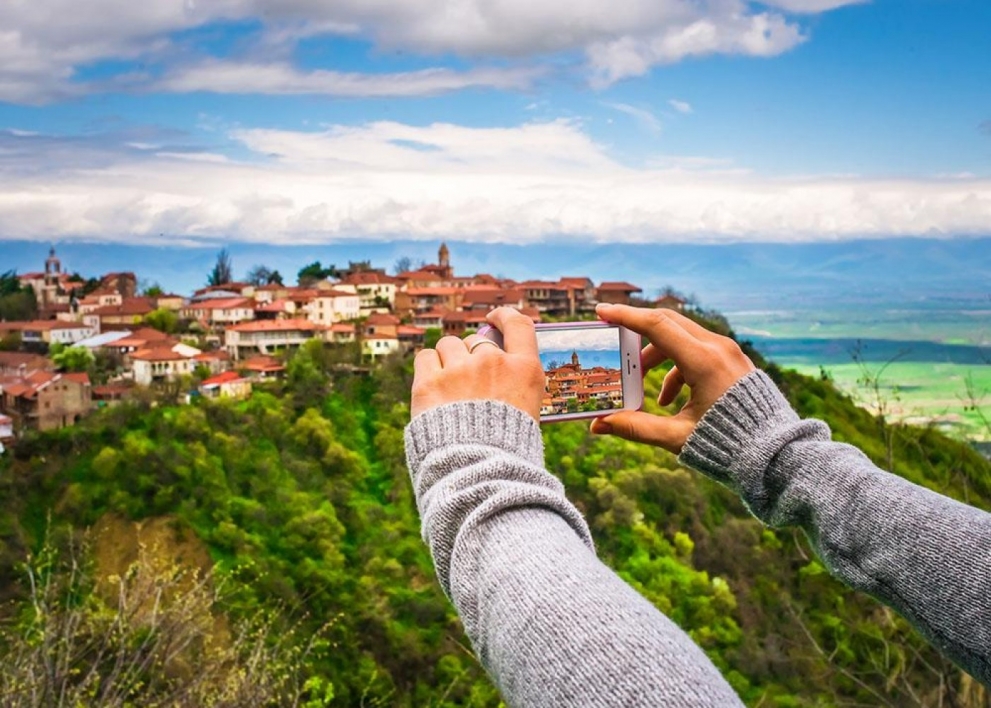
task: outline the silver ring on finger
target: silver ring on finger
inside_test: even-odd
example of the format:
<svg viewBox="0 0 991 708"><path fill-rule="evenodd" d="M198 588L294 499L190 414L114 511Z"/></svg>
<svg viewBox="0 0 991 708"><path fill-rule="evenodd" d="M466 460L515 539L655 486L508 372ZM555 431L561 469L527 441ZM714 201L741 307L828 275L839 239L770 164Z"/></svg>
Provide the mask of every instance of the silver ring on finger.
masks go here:
<svg viewBox="0 0 991 708"><path fill-rule="evenodd" d="M485 338L480 338L472 344L469 348L469 353L473 353L477 348L483 345L488 344L494 346L498 348L498 345L493 341L489 339Z"/></svg>

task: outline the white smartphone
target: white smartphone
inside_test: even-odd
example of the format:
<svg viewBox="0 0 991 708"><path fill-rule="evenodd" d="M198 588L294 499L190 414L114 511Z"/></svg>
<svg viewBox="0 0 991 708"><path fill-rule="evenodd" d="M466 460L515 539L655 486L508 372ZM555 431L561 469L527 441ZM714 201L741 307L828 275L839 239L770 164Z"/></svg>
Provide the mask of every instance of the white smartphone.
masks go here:
<svg viewBox="0 0 991 708"><path fill-rule="evenodd" d="M598 417L620 410L639 410L643 403L643 377L640 358L641 339L638 334L624 327L599 321L535 324L540 361L545 373L545 388L540 415L540 422L553 422ZM495 329L485 325L478 333L502 346L502 335Z"/></svg>
<svg viewBox="0 0 991 708"><path fill-rule="evenodd" d="M545 374L545 391L541 409L541 422L552 422L597 417L620 410L639 410L643 403L643 378L640 359L641 336L627 328L599 321L585 322L541 323L535 324L540 358Z"/></svg>

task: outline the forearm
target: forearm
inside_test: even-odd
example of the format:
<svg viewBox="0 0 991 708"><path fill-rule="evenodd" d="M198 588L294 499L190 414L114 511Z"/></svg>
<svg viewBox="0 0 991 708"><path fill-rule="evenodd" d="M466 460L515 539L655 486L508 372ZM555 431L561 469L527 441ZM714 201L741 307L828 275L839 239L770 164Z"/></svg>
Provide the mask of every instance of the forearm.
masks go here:
<svg viewBox="0 0 991 708"><path fill-rule="evenodd" d="M596 559L587 527L577 510L565 499L560 483L543 468L539 428L526 415L502 404L473 402L445 406L418 417L407 430L407 453L423 523L424 536L432 550L439 579L460 613L470 640L510 706L584 706L639 705L712 706L739 705L739 701L702 651L675 625Z"/></svg>
<svg viewBox="0 0 991 708"><path fill-rule="evenodd" d="M757 517L772 526L798 525L806 531L827 567L841 580L872 595L900 612L943 652L984 683L991 684L991 516L878 469L857 448L829 441L829 428L817 421L800 421L765 375L755 372L741 381L708 412L682 451L681 460L734 488Z"/></svg>

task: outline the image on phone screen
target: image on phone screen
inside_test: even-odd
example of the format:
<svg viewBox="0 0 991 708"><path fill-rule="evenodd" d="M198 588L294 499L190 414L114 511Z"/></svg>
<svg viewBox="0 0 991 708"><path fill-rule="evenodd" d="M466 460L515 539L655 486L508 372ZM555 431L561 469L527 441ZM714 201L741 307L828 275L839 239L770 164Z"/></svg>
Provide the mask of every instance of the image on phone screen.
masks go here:
<svg viewBox="0 0 991 708"><path fill-rule="evenodd" d="M545 375L545 389L541 409L541 416L550 416L596 412L623 408L622 362L619 332L617 327L601 327L594 329L566 329L538 330L537 337L540 359Z"/></svg>

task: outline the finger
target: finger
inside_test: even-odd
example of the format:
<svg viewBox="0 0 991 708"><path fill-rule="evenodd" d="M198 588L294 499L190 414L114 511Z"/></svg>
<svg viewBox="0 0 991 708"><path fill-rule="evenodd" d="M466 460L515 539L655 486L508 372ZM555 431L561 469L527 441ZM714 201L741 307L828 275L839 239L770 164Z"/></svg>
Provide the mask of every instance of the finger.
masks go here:
<svg viewBox="0 0 991 708"><path fill-rule="evenodd" d="M463 340L453 336L445 336L440 339L435 348L438 354L441 365L445 368L454 364L468 357L468 350Z"/></svg>
<svg viewBox="0 0 991 708"><path fill-rule="evenodd" d="M655 445L679 454L694 426L691 421L679 416L659 416L640 411L623 411L618 413L594 420L590 430L594 434L611 434L627 440Z"/></svg>
<svg viewBox="0 0 991 708"><path fill-rule="evenodd" d="M621 305L599 305L596 309L597 314L606 321L622 325L647 337L654 348L648 353L652 361L672 359L684 370L690 370L693 361L704 355L705 342L684 327L682 321L671 317L674 313L668 310L637 308Z"/></svg>
<svg viewBox="0 0 991 708"><path fill-rule="evenodd" d="M659 405L664 406L670 405L681 391L685 384L685 380L677 366L673 366L667 373L664 378L658 400Z"/></svg>
<svg viewBox="0 0 991 708"><path fill-rule="evenodd" d="M658 366L669 359L667 355L651 343L649 343L641 350L641 360L642 370L646 372Z"/></svg>
<svg viewBox="0 0 991 708"><path fill-rule="evenodd" d="M441 362L438 353L433 349L422 349L416 355L414 359L414 377L428 376L441 370Z"/></svg>
<svg viewBox="0 0 991 708"><path fill-rule="evenodd" d="M506 352L536 357L538 356L537 340L533 322L529 317L510 307L500 307L490 312L487 316L487 320L503 334L503 347Z"/></svg>

